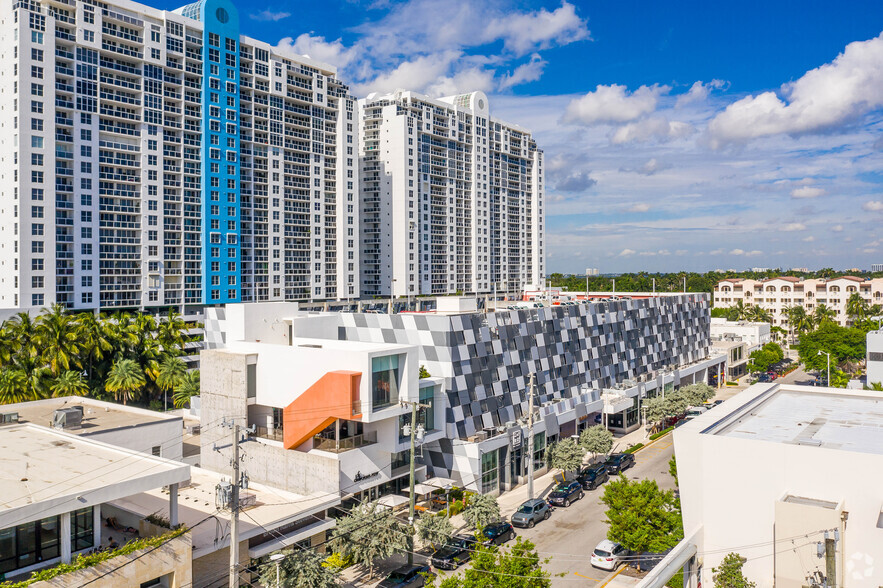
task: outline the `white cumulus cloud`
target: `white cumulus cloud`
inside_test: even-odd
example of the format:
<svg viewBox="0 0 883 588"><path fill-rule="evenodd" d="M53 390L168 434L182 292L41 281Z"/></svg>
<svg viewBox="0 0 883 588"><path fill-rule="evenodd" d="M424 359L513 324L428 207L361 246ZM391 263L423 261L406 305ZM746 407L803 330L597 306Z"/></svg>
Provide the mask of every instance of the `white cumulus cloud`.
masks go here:
<svg viewBox="0 0 883 588"><path fill-rule="evenodd" d="M628 208L628 212L646 212L650 210L650 206L645 203L637 203Z"/></svg>
<svg viewBox="0 0 883 588"><path fill-rule="evenodd" d="M795 82L784 85L781 92L785 99L780 98L775 92L765 92L756 96L748 96L730 105L709 123L708 128L711 146L716 148L731 143L739 143L760 137L782 134L796 135L805 133L822 132L841 126L878 107L883 105L883 34L870 40L850 43L833 61L808 72Z"/></svg>
<svg viewBox="0 0 883 588"><path fill-rule="evenodd" d="M323 36L314 36L308 33L303 33L295 39L288 37L282 38L277 45L281 51L290 51L302 55L307 55L316 60L342 68L350 64L357 56L357 51L353 48L347 48L340 39L329 41Z"/></svg>
<svg viewBox="0 0 883 588"><path fill-rule="evenodd" d="M707 84L697 80L691 87L689 91L678 96L676 102L676 109L695 102L704 102L712 89L720 89L728 86L724 80L714 79Z"/></svg>
<svg viewBox="0 0 883 588"><path fill-rule="evenodd" d="M803 187L792 190L790 194L792 198L801 199L805 199L816 198L824 195L827 193L825 189L808 186L803 186Z"/></svg>
<svg viewBox="0 0 883 588"><path fill-rule="evenodd" d="M266 9L259 12L248 15L251 19L259 21L265 21L276 22L282 20L291 16L291 13L286 11L273 11L269 9Z"/></svg>
<svg viewBox="0 0 883 588"><path fill-rule="evenodd" d="M501 89L507 89L520 84L536 81L540 79L542 75L547 62L543 60L539 54L535 53L531 57L530 61L520 65L512 72L503 77L499 85Z"/></svg>
<svg viewBox="0 0 883 588"><path fill-rule="evenodd" d="M491 20L485 30L485 38L489 40L503 39L504 48L519 55L524 55L536 49L543 49L555 45L563 45L591 38L586 22L577 15L575 6L565 1L560 7L550 12L544 8L533 12L507 14Z"/></svg>
<svg viewBox="0 0 883 588"><path fill-rule="evenodd" d="M627 257L635 254L635 251L627 248L622 250L619 254L619 256L623 257Z"/></svg>
<svg viewBox="0 0 883 588"><path fill-rule="evenodd" d="M863 204L862 208L866 211L875 212L879 211L883 211L883 201L868 201Z"/></svg>
<svg viewBox="0 0 883 588"><path fill-rule="evenodd" d="M610 86L598 85L595 90L571 101L567 106L564 117L564 121L588 125L603 123L628 123L654 111L660 95L667 93L671 89L666 86L642 86L630 94L625 86L615 84Z"/></svg>
<svg viewBox="0 0 883 588"><path fill-rule="evenodd" d="M676 139L687 137L695 131L693 127L686 123L675 121L669 121L662 117L652 117L623 125L617 129L611 137L611 144L618 144L653 141L665 142Z"/></svg>
<svg viewBox="0 0 883 588"><path fill-rule="evenodd" d="M788 223L778 227L783 231L788 232L792 232L801 231L806 229L806 225L802 223Z"/></svg>

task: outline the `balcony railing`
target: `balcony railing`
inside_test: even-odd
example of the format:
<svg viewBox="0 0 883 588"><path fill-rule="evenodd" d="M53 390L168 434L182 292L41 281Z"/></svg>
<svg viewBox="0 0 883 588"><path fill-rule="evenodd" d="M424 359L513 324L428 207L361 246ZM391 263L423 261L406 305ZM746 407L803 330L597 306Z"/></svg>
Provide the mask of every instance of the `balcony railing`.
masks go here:
<svg viewBox="0 0 883 588"><path fill-rule="evenodd" d="M313 448L325 451L333 452L337 453L362 447L373 444L377 442L377 436L375 431L371 431L363 434L341 439L338 441L332 438L323 437L318 435L314 437Z"/></svg>
<svg viewBox="0 0 883 588"><path fill-rule="evenodd" d="M282 427L272 428L272 429L265 427L260 426L256 426L255 433L255 437L263 438L280 442L284 441L283 440L283 431Z"/></svg>

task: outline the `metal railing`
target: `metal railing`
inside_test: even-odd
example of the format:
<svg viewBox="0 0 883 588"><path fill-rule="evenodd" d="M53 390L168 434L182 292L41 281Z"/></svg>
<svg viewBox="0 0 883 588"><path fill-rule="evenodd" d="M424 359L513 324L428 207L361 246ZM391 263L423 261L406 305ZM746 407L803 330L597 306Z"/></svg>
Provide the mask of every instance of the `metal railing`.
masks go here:
<svg viewBox="0 0 883 588"><path fill-rule="evenodd" d="M283 441L283 431L282 427L279 427L270 429L266 427L256 426L255 432L255 436L258 437L281 442Z"/></svg>

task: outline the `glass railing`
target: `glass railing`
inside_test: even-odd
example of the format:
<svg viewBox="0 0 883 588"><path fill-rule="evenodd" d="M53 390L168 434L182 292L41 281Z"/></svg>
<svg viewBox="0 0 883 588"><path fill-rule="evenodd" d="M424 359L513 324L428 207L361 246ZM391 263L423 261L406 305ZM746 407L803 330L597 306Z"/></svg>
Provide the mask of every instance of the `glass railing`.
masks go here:
<svg viewBox="0 0 883 588"><path fill-rule="evenodd" d="M341 439L338 441L332 438L328 438L320 436L314 436L313 448L325 451L334 452L342 452L362 447L373 444L377 442L377 435L375 431L371 431L363 434Z"/></svg>

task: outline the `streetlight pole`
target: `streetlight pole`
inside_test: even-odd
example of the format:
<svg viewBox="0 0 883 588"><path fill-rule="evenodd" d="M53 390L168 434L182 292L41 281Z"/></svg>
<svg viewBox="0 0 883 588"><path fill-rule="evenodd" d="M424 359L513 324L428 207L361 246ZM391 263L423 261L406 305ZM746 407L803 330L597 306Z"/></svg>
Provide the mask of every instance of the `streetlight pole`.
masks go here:
<svg viewBox="0 0 883 588"><path fill-rule="evenodd" d="M281 588L280 565L281 560L285 559L285 555L281 553L276 553L271 555L269 559L275 563L276 569L276 588Z"/></svg>
<svg viewBox="0 0 883 588"><path fill-rule="evenodd" d="M535 374L531 373L529 384L529 401L528 405L529 410L528 421L528 453L527 457L528 461L528 499L533 499L534 495L534 435L533 431L534 419L534 388Z"/></svg>
<svg viewBox="0 0 883 588"><path fill-rule="evenodd" d="M388 314L393 314L394 287L394 284L396 280L395 278L391 278L390 283L390 297L388 310Z"/></svg>
<svg viewBox="0 0 883 588"><path fill-rule="evenodd" d="M654 278L652 279L653 287L652 285L653 290L653 294L655 297L656 289L656 279Z"/></svg>
<svg viewBox="0 0 883 588"><path fill-rule="evenodd" d="M826 386L830 387L831 386L830 375L830 353L819 350L817 355L821 355L823 354L827 356L827 379Z"/></svg>
<svg viewBox="0 0 883 588"><path fill-rule="evenodd" d="M411 401L402 401L403 406L411 405L411 423L402 431L410 436L410 470L409 493L409 528L408 565L413 565L414 538L415 496L415 446L418 435L422 441L423 435L422 426L418 432L417 419L417 408L424 409L429 407L429 405Z"/></svg>

